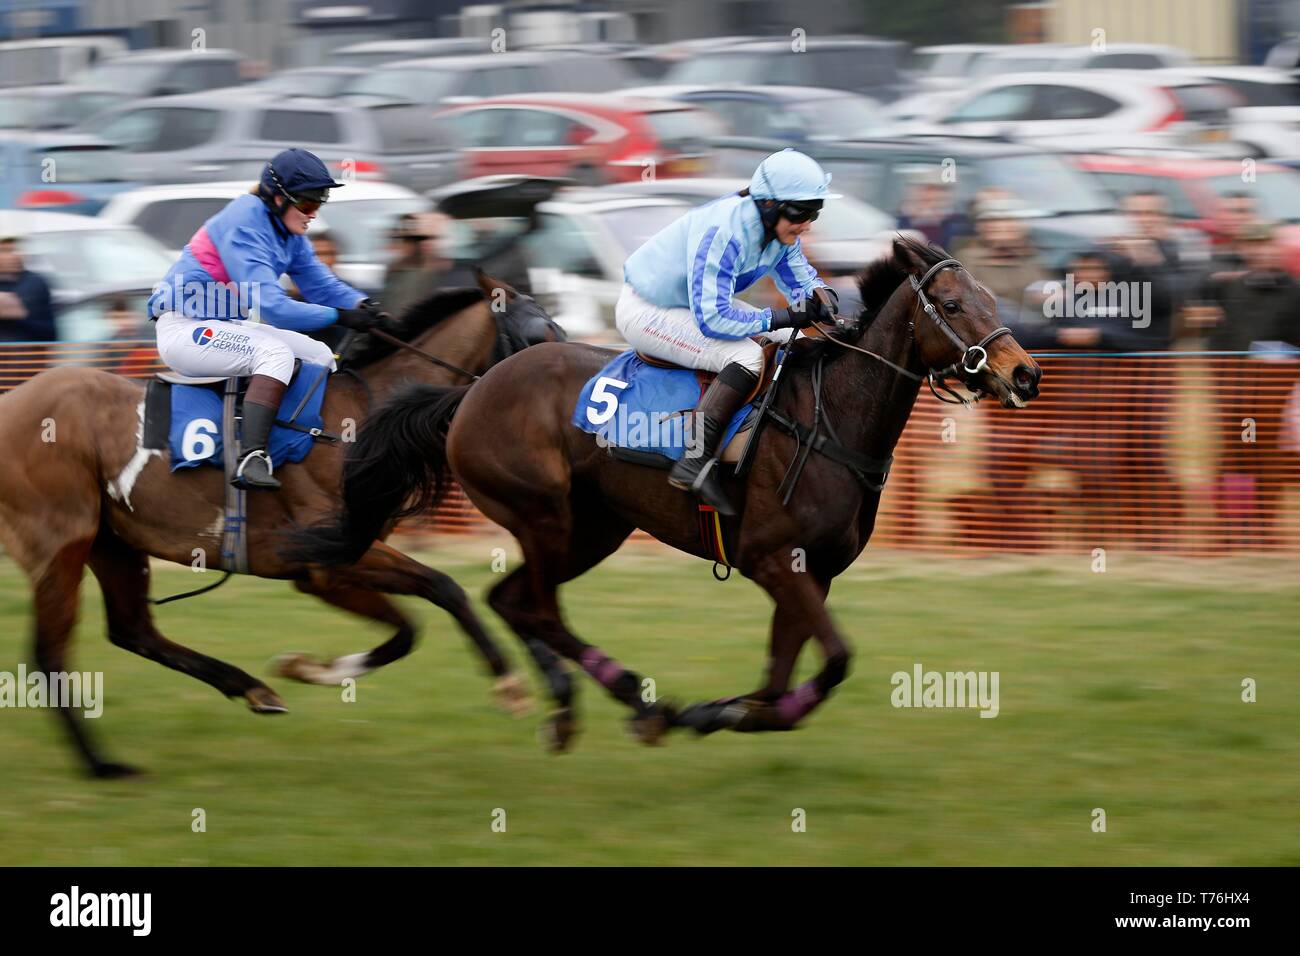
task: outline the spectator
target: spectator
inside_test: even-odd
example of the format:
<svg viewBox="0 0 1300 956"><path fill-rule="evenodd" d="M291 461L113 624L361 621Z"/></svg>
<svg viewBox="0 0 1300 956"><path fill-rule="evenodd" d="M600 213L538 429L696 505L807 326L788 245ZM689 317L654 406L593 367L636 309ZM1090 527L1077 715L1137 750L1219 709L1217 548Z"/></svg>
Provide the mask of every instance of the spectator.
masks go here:
<svg viewBox="0 0 1300 956"><path fill-rule="evenodd" d="M974 239L963 247L961 258L966 268L1001 301L1018 310L1026 305L1028 287L1047 278L1045 271L1038 261L1038 251L1031 245L1021 204L1009 198L988 198L978 204L975 211L976 234ZM1033 297L1032 306L1038 308L1038 297Z"/></svg>
<svg viewBox="0 0 1300 956"><path fill-rule="evenodd" d="M338 261L338 247L331 232L323 228L309 233L309 239L319 261L333 272ZM299 289L293 284L292 280L286 277L287 289L287 294L297 300L302 301L303 297Z"/></svg>
<svg viewBox="0 0 1300 956"><path fill-rule="evenodd" d="M55 341L57 337L50 287L43 277L26 269L14 236L0 236L0 341L15 342L38 341L42 342Z"/></svg>
<svg viewBox="0 0 1300 956"><path fill-rule="evenodd" d="M899 212L898 229L918 232L930 242L951 250L956 240L970 232L970 226L968 218L953 208L952 196L954 191L951 185L932 182L925 178L915 178L909 186Z"/></svg>
<svg viewBox="0 0 1300 956"><path fill-rule="evenodd" d="M1258 222L1243 229L1237 243L1242 269L1212 278L1209 288L1210 298L1219 306L1220 312L1211 335L1211 347L1217 350L1245 351L1251 348L1252 343L1279 341L1300 345L1300 285L1282 268L1282 258L1272 223Z"/></svg>
<svg viewBox="0 0 1300 956"><path fill-rule="evenodd" d="M409 213L402 216L393 235L397 255L387 271L381 300L386 310L399 317L410 307L443 287L472 284L474 279L465 270L457 269L445 252L447 217L438 213Z"/></svg>

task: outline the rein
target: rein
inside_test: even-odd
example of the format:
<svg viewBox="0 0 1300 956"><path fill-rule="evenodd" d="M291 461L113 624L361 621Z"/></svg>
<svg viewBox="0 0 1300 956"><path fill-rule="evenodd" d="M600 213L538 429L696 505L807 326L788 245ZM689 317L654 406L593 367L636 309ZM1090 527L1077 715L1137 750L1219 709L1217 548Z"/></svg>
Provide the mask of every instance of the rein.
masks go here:
<svg viewBox="0 0 1300 956"><path fill-rule="evenodd" d="M472 381L480 380L481 376L470 372L453 364L439 358L419 347L407 342L380 329L372 327L366 330L367 333L395 346L411 352L440 367L467 377Z"/></svg>

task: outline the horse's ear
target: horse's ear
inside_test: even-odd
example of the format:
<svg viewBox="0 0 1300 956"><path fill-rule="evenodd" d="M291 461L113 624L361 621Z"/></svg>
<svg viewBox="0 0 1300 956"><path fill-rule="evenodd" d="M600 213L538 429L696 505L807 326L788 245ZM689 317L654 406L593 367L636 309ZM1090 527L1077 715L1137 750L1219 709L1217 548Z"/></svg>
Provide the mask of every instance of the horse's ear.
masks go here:
<svg viewBox="0 0 1300 956"><path fill-rule="evenodd" d="M904 272L913 275L922 275L928 267L916 246L915 242L899 234L893 241L893 254L895 262Z"/></svg>
<svg viewBox="0 0 1300 956"><path fill-rule="evenodd" d="M505 291L508 297L514 297L518 295L515 289L503 281L492 278L480 268L475 265L474 272L476 281L479 287L489 299L493 297L494 290L501 289Z"/></svg>

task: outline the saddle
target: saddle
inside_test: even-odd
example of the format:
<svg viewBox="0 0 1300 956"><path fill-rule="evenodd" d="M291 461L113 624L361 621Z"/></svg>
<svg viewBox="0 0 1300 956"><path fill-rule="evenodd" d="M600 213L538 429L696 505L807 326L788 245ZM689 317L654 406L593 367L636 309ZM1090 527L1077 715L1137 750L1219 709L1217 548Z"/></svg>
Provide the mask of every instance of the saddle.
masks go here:
<svg viewBox="0 0 1300 956"><path fill-rule="evenodd" d="M770 382L775 369L775 357L781 343L755 337L751 340L757 342L763 349L763 369L752 391L747 395L743 404L748 404L761 394ZM703 390L707 388L716 377L717 373L696 369L652 357L638 350L636 354L637 358L646 364L654 367L670 369L686 369L694 372Z"/></svg>
<svg viewBox="0 0 1300 956"><path fill-rule="evenodd" d="M221 397L221 429L213 438L220 440L220 462L226 479L220 566L228 572L248 573L246 521L246 490L231 483L239 463L239 426L242 418L238 413L248 382L248 377L192 377L164 370L147 383L142 426L141 447L169 452L172 448L173 386L196 387L210 391ZM328 374L325 367L320 367L313 382L299 383L298 375L302 368L301 360L295 360L289 395L296 389L304 394L294 398L294 407L287 420L277 418L274 425L310 436L310 440L294 439L308 445L317 440L337 442L340 437L326 432L320 427L310 427L297 421L316 395L322 393ZM211 442L207 452L215 457ZM291 460L300 460L306 450Z"/></svg>

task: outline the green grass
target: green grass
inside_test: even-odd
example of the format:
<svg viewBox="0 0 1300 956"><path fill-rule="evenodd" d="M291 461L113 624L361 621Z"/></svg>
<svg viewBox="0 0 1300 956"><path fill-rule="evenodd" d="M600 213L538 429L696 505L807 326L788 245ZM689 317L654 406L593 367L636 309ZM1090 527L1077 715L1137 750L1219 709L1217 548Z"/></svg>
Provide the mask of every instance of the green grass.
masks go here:
<svg viewBox="0 0 1300 956"><path fill-rule="evenodd" d="M146 767L143 779L96 784L81 775L50 714L0 709L0 861L9 864L1081 864L1085 865L1300 864L1295 792L1300 780L1300 650L1296 641L1300 594L1275 565L1111 558L1107 574L1089 573L1090 558L949 560L870 551L832 590L832 609L857 651L850 679L797 733L757 735L675 733L663 748L644 748L624 733L622 710L585 676L580 683L583 731L570 755L550 757L536 740L537 715L513 721L490 702L489 681L445 616L415 601L404 604L423 624L424 639L413 657L359 681L356 703L344 703L338 689L271 680L292 711L284 717L258 717L201 684L107 644L95 581L87 577L74 666L105 672L105 714L92 726L112 757ZM681 702L739 693L757 687L766 649L769 600L749 582L714 583L704 563L635 544L563 592L573 628ZM278 652L350 653L379 642L386 634L274 582L240 578L213 594L160 609L164 634L256 673ZM974 710L905 710L890 706L890 675L918 663L936 670L1000 671L1001 715L981 720ZM28 659L28 593L25 580L7 560L0 564L1 671ZM505 542L487 536L423 558L454 574L477 599L492 579L490 549ZM158 567L155 594L194 586L187 569ZM495 615L482 611L515 662L521 651ZM1258 703L1240 701L1242 677L1258 680ZM1108 833L1090 829L1094 807L1106 809ZM192 809L206 811L207 833L191 832ZM806 810L807 832L791 832L793 809ZM493 809L506 810L507 832L491 831ZM818 663L810 645L799 669L804 676Z"/></svg>

